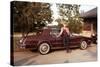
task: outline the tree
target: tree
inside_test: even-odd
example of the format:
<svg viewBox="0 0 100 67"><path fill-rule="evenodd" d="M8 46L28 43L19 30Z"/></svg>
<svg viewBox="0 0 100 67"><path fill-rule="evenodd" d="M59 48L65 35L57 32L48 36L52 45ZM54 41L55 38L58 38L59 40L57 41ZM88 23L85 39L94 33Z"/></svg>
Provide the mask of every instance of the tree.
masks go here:
<svg viewBox="0 0 100 67"><path fill-rule="evenodd" d="M80 19L80 15L79 10L80 5L77 5L73 4L75 5L65 4L57 4L57 6L59 10L59 14L61 17L61 19L67 22L68 22L68 24L70 31L76 33L80 33L82 30L82 21L83 21L81 17Z"/></svg>
<svg viewBox="0 0 100 67"><path fill-rule="evenodd" d="M13 12L12 13L13 18L12 16L13 22L14 32L22 32L24 36L24 33L28 34L28 33L33 31L37 31L43 27L46 26L47 23L51 23L52 21L51 17L52 13L51 14L52 10L51 12L50 7L51 5L48 3L33 2L23 2L19 1L21 2L17 1L13 1L11 4L11 8Z"/></svg>

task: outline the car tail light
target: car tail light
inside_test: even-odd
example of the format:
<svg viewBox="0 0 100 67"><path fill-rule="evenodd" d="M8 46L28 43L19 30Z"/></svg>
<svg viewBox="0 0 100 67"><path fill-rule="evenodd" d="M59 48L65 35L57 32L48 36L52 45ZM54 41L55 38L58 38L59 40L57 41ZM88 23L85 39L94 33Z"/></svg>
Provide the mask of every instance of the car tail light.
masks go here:
<svg viewBox="0 0 100 67"><path fill-rule="evenodd" d="M26 39L22 38L21 40L20 38L19 44L20 42L19 46L20 44L20 48L24 48L25 47L25 43Z"/></svg>
<svg viewBox="0 0 100 67"><path fill-rule="evenodd" d="M19 42L22 43L23 41L23 37L22 40L21 38Z"/></svg>

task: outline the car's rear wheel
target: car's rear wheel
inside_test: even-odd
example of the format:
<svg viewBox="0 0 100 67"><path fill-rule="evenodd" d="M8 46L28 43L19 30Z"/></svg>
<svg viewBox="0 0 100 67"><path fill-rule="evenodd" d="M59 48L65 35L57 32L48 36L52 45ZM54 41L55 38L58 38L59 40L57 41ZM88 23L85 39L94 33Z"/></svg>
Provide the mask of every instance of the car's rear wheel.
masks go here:
<svg viewBox="0 0 100 67"><path fill-rule="evenodd" d="M80 48L83 50L87 48L88 46L86 41L82 41L80 45Z"/></svg>
<svg viewBox="0 0 100 67"><path fill-rule="evenodd" d="M40 53L44 55L48 53L49 53L50 49L50 47L48 43L41 43L38 49Z"/></svg>

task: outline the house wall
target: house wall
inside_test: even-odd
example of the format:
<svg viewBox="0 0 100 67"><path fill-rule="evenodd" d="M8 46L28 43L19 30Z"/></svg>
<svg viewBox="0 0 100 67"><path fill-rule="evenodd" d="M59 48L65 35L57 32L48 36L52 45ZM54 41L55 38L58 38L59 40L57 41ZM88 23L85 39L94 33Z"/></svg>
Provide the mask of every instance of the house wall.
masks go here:
<svg viewBox="0 0 100 67"><path fill-rule="evenodd" d="M90 31L94 30L93 31L93 32L97 32L97 18L84 18L84 25L83 30Z"/></svg>
<svg viewBox="0 0 100 67"><path fill-rule="evenodd" d="M84 18L84 23L83 30L82 34L87 36L91 36L91 34L96 33L97 33L97 18Z"/></svg>

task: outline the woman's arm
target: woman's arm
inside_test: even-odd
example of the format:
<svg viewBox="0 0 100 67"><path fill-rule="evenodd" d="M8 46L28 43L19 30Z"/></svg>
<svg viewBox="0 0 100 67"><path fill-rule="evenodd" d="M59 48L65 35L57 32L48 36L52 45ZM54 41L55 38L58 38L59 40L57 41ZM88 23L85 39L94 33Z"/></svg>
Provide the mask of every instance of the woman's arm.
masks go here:
<svg viewBox="0 0 100 67"><path fill-rule="evenodd" d="M63 28L61 28L61 30L57 37L61 36L63 32Z"/></svg>

